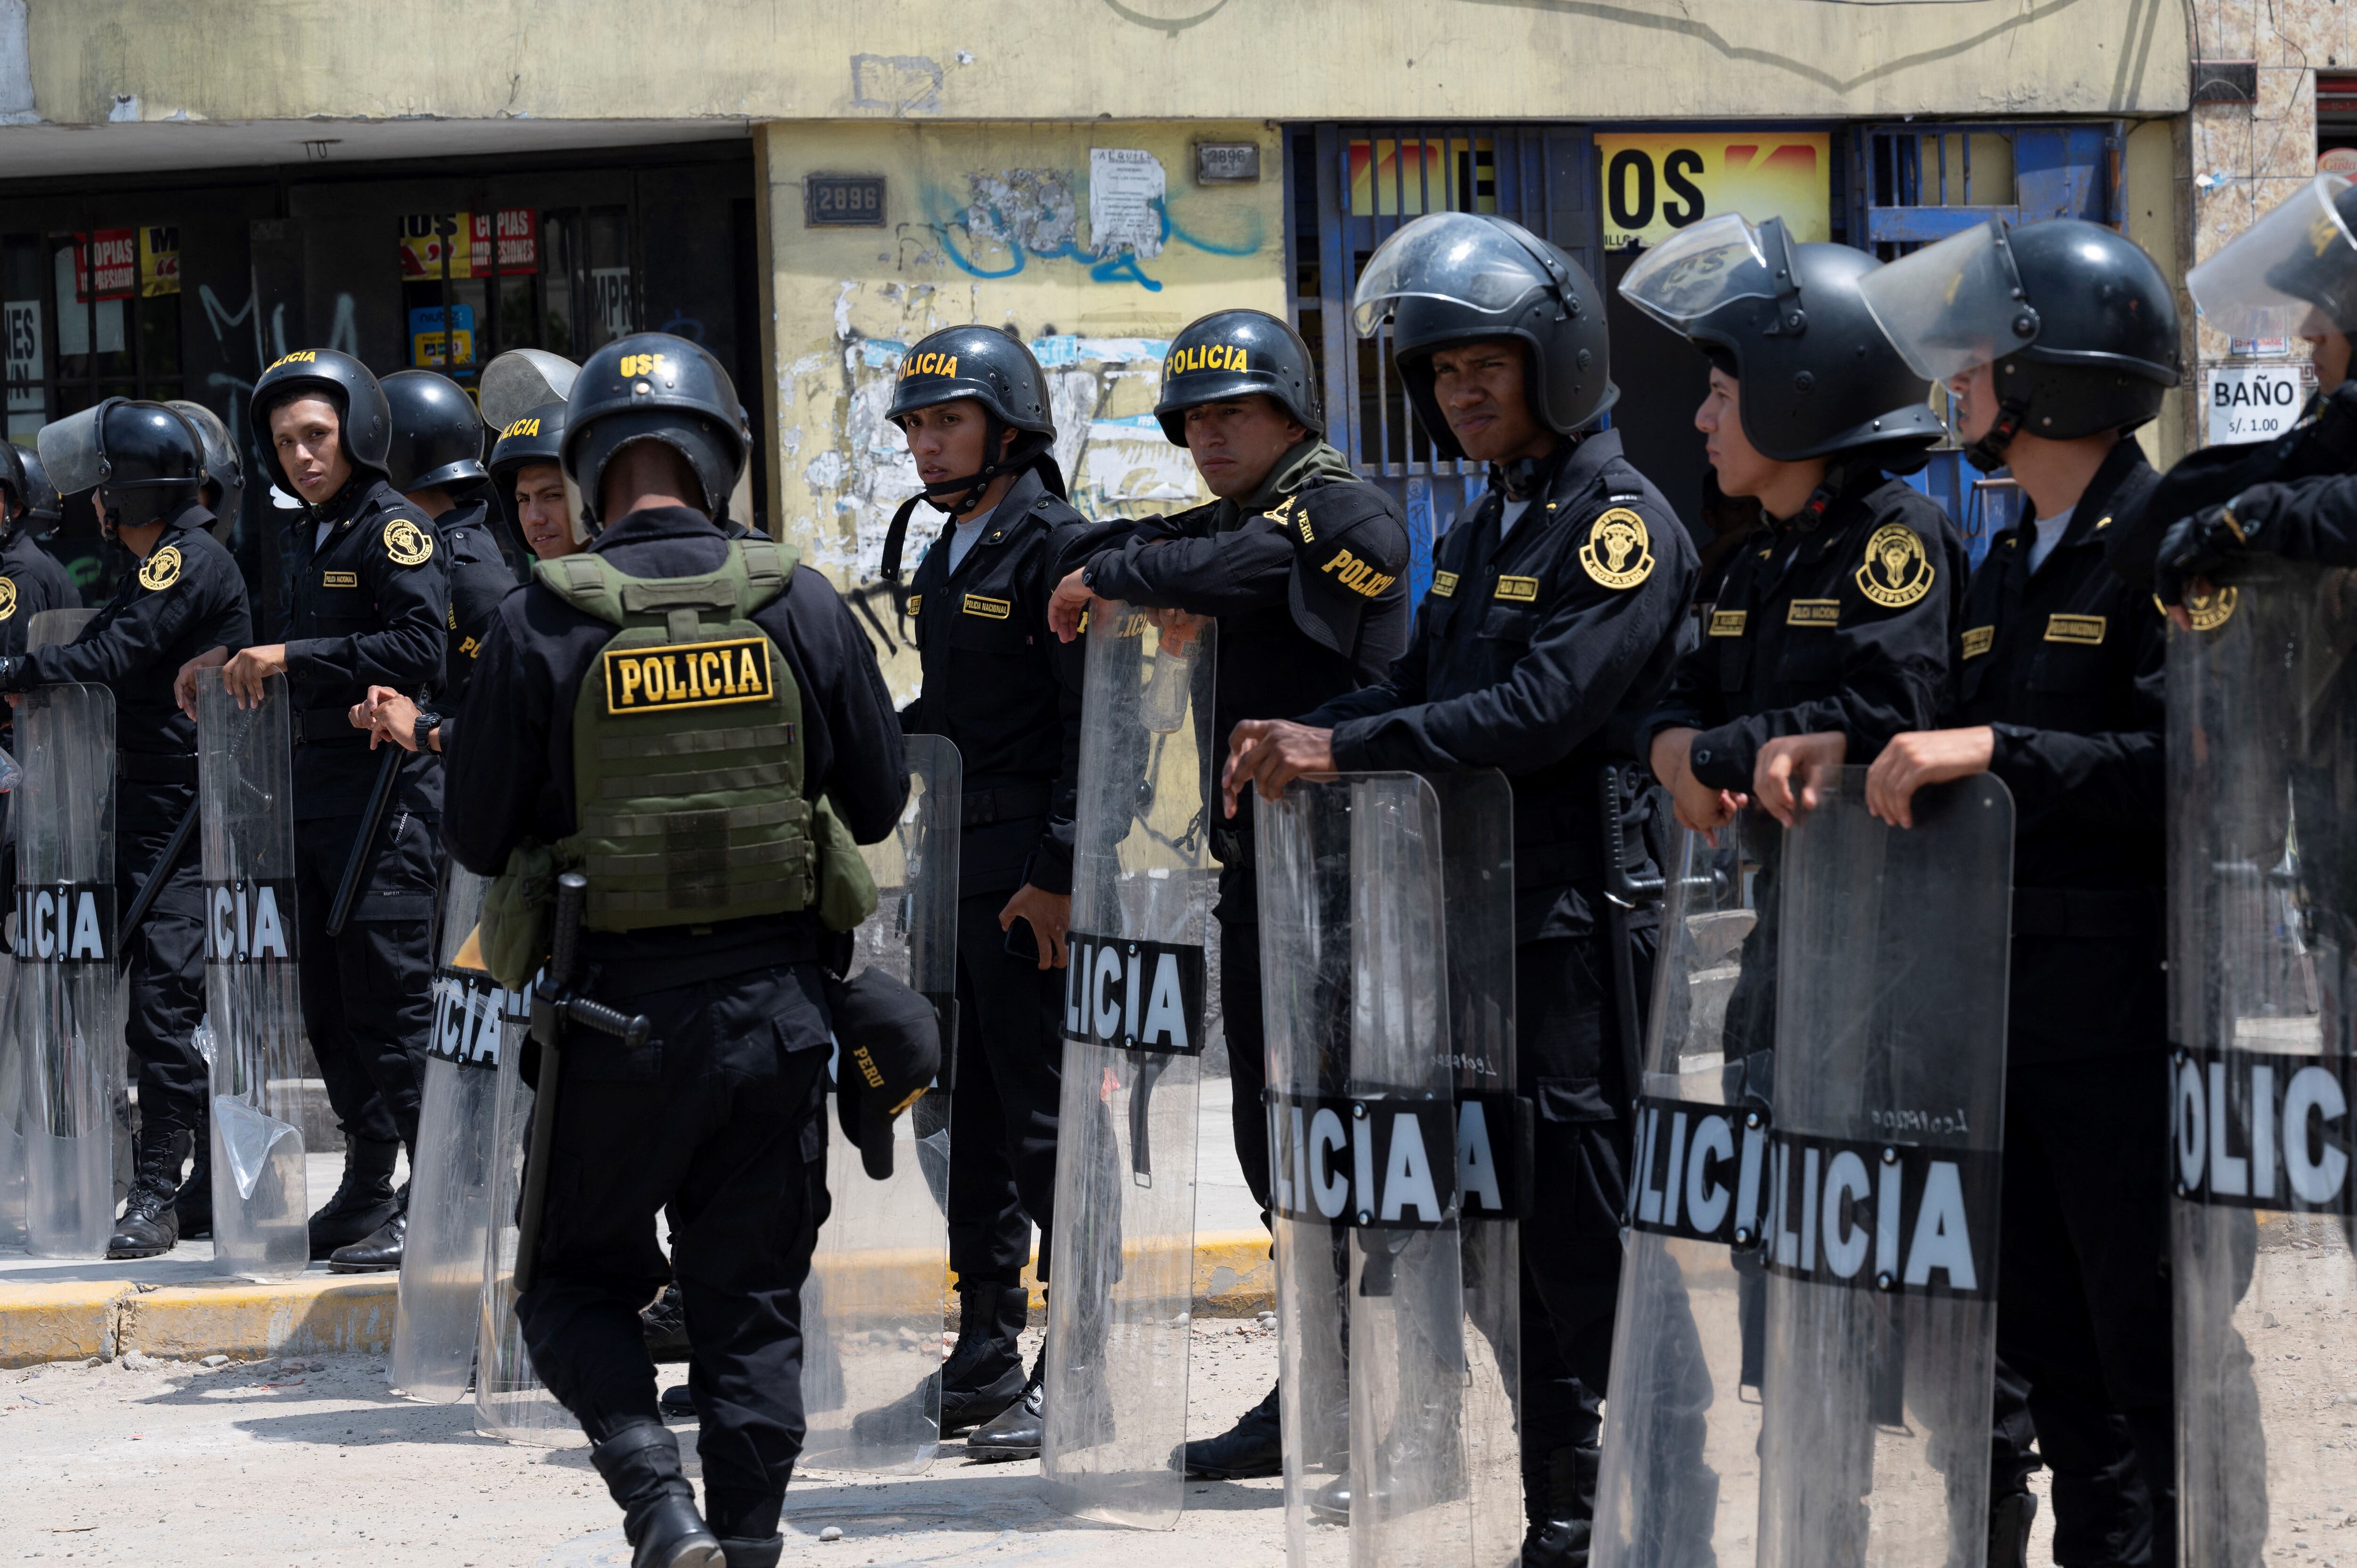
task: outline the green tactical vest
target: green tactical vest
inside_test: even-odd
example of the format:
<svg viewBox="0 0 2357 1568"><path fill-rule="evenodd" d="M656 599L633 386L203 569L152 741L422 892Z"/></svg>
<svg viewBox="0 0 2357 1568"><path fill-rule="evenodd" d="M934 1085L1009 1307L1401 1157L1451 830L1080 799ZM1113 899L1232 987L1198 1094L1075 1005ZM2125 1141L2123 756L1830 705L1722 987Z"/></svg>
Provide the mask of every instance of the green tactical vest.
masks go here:
<svg viewBox="0 0 2357 1568"><path fill-rule="evenodd" d="M751 616L782 594L798 558L792 548L751 539L731 542L722 569L699 577L641 579L622 573L598 553L584 553L537 563L540 578L569 604L621 629L604 646L580 686L573 719L577 832L554 847L557 865L579 866L590 881L586 926L602 932L686 925L806 909L817 897L819 872L811 807L802 798L802 695L786 660Z"/></svg>

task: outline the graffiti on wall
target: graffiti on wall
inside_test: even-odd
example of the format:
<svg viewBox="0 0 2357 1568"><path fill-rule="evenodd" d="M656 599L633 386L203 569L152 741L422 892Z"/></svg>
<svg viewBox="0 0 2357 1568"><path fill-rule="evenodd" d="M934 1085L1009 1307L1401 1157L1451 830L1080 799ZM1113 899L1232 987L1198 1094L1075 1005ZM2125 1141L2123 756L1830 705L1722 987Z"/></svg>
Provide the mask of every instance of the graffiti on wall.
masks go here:
<svg viewBox="0 0 2357 1568"><path fill-rule="evenodd" d="M1057 168L1020 168L969 173L963 191L933 186L923 192L927 223L942 255L968 277L987 281L1015 277L1037 263L1070 263L1095 285L1129 285L1157 294L1165 285L1146 266L1174 246L1227 259L1256 256L1266 239L1258 210L1222 204L1222 217L1241 231L1228 237L1198 232L1174 214L1162 164L1149 153L1132 149L1093 148L1087 177Z"/></svg>

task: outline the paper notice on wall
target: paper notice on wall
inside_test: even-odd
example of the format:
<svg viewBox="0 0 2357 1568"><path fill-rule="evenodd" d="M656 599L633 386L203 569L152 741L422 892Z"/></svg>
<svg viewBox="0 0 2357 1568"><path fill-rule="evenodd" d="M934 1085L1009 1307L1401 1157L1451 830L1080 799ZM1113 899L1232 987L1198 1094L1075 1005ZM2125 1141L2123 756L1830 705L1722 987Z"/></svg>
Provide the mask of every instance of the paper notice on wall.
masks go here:
<svg viewBox="0 0 2357 1568"><path fill-rule="evenodd" d="M1163 206L1166 186L1164 166L1152 153L1136 149L1092 148L1090 169L1090 217L1093 253L1103 258L1127 251L1146 259L1159 255L1163 242Z"/></svg>
<svg viewBox="0 0 2357 1568"><path fill-rule="evenodd" d="M2306 395L2298 365L2222 365L2208 370L2207 438L2210 445L2249 443L2271 440L2289 430L2297 420Z"/></svg>

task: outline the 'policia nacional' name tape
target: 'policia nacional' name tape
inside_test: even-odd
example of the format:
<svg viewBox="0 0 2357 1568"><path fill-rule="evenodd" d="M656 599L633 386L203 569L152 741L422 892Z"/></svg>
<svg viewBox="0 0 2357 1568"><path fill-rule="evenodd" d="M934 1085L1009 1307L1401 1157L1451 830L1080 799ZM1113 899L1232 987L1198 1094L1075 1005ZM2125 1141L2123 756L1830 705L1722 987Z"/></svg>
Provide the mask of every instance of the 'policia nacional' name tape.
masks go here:
<svg viewBox="0 0 2357 1568"><path fill-rule="evenodd" d="M36 885L18 884L16 893L17 924L13 953L21 961L62 964L112 963L115 959L117 918L116 889L112 883L58 883Z"/></svg>
<svg viewBox="0 0 2357 1568"><path fill-rule="evenodd" d="M1271 1090L1267 1097L1271 1120L1272 1208L1284 1218L1369 1230L1426 1230L1450 1226L1458 1220L1460 1167L1469 1159L1482 1164L1472 1183L1501 1195L1505 1189L1485 1137L1482 1148L1461 1148L1457 1135L1460 1106L1448 1098L1297 1096Z"/></svg>
<svg viewBox="0 0 2357 1568"><path fill-rule="evenodd" d="M2002 1155L1990 1150L1828 1138L1779 1129L1770 1137L1770 1200L1764 1225L1764 1260L1771 1272L1818 1283L1892 1293L1917 1292L1956 1297L1993 1298Z"/></svg>
<svg viewBox="0 0 2357 1568"><path fill-rule="evenodd" d="M206 962L221 964L292 961L296 956L297 930L295 886L291 878L270 880L238 880L206 883L204 892L207 924Z"/></svg>
<svg viewBox="0 0 2357 1568"><path fill-rule="evenodd" d="M428 1044L432 1053L462 1067L497 1069L505 1025L522 1026L529 1022L530 987L520 993L508 992L485 976L472 972L444 970L436 974L434 986L435 1014Z"/></svg>
<svg viewBox="0 0 2357 1568"><path fill-rule="evenodd" d="M1629 1189L1625 1223L1639 1230L1749 1249L1760 1243L1761 1208L1769 1166L1769 1121L1765 1110L1642 1096L1637 1105L1635 1177Z"/></svg>
<svg viewBox="0 0 2357 1568"><path fill-rule="evenodd" d="M1168 944L1074 931L1068 934L1069 958L1064 1001L1064 1038L1103 1047L1187 1055L1201 1053L1206 989L1205 954L1200 944Z"/></svg>
<svg viewBox="0 0 2357 1568"><path fill-rule="evenodd" d="M2350 1214L2357 1211L2357 1180L2352 1180L2352 1159L2357 1157L2357 1058L2255 1053L2233 1048L2177 1049L2172 1058L2172 1178L2179 1198L2207 1206Z"/></svg>

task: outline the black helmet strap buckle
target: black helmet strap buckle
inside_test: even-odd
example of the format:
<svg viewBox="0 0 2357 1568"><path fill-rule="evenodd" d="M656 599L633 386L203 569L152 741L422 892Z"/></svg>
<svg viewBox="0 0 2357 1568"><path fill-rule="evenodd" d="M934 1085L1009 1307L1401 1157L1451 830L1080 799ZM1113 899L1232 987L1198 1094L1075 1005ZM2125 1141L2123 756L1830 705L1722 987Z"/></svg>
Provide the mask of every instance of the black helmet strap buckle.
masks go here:
<svg viewBox="0 0 2357 1568"><path fill-rule="evenodd" d="M2004 456L2012 440L2020 430L2029 411L2027 399L2008 399L2002 403L1989 430L1967 448L1966 458L1985 472L2004 466Z"/></svg>
<svg viewBox="0 0 2357 1568"><path fill-rule="evenodd" d="M1799 337L1805 333L1807 322L1798 279L1798 258L1790 233L1781 218L1770 218L1759 231L1767 251L1766 259L1776 286L1775 314L1763 335Z"/></svg>
<svg viewBox="0 0 2357 1568"><path fill-rule="evenodd" d="M1534 244L1512 226L1505 226L1522 250L1541 268L1549 280L1557 302L1556 318L1560 320L1577 319L1580 314L1577 293L1561 262L1543 245Z"/></svg>

